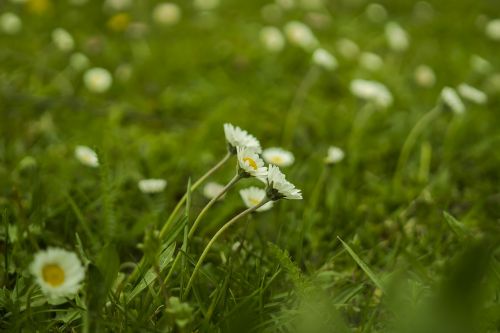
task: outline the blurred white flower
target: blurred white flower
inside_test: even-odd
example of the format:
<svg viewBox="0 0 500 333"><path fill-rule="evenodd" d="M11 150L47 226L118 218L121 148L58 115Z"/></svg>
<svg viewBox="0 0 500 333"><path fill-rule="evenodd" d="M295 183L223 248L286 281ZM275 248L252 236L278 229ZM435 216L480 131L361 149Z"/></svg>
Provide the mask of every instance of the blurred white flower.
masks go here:
<svg viewBox="0 0 500 333"><path fill-rule="evenodd" d="M275 0L276 4L278 4L281 8L286 9L291 9L295 7L296 5L295 0Z"/></svg>
<svg viewBox="0 0 500 333"><path fill-rule="evenodd" d="M157 24L161 25L170 26L175 24L179 22L181 17L181 10L179 6L173 3L168 3L164 2L166 3L161 3L155 6L152 15L153 19Z"/></svg>
<svg viewBox="0 0 500 333"><path fill-rule="evenodd" d="M208 10L212 10L216 8L220 5L220 0L194 0L194 7L199 10L205 11Z"/></svg>
<svg viewBox="0 0 500 333"><path fill-rule="evenodd" d="M246 176L252 176L258 178L264 178L267 174L267 167L264 166L264 162L259 156L255 149L250 147L237 147L237 157L239 169L239 172Z"/></svg>
<svg viewBox="0 0 500 333"><path fill-rule="evenodd" d="M384 63L381 57L374 53L368 52L363 52L360 56L359 61L360 65L364 68L370 71L377 71L381 69L383 67Z"/></svg>
<svg viewBox="0 0 500 333"><path fill-rule="evenodd" d="M419 65L415 70L414 75L414 79L417 84L418 85L425 88L428 88L433 87L436 81L436 77L433 69L430 67L426 65Z"/></svg>
<svg viewBox="0 0 500 333"><path fill-rule="evenodd" d="M471 56L470 60L470 64L474 71L475 71L482 74L486 74L492 71L494 69L493 68L490 62L482 57L478 55L475 54Z"/></svg>
<svg viewBox="0 0 500 333"><path fill-rule="evenodd" d="M380 107L385 108L389 107L393 103L393 99L392 95L385 85L379 82L360 79L356 79L351 82L350 87L351 93L357 97L367 101L371 102Z"/></svg>
<svg viewBox="0 0 500 333"><path fill-rule="evenodd" d="M285 167L289 166L293 164L295 159L293 153L278 147L268 148L263 150L262 155L263 159L268 163L276 165L280 167Z"/></svg>
<svg viewBox="0 0 500 333"><path fill-rule="evenodd" d="M259 154L262 150L259 141L252 135L238 127L228 123L224 124L224 131L226 140L229 146L229 150L234 154L236 153L236 147L246 147L253 148Z"/></svg>
<svg viewBox="0 0 500 333"><path fill-rule="evenodd" d="M245 205L249 208L253 207L257 205L263 201L266 197L266 190L256 187L249 187L244 189L240 190L240 195ZM256 210L258 212L267 211L273 207L273 203L274 202L270 201L265 204Z"/></svg>
<svg viewBox="0 0 500 333"><path fill-rule="evenodd" d="M84 70L88 67L90 62L87 56L81 52L77 52L72 54L69 60L69 63L72 68L78 71Z"/></svg>
<svg viewBox="0 0 500 333"><path fill-rule="evenodd" d="M337 60L331 53L326 50L322 48L319 48L314 51L312 58L313 62L317 65L327 70L332 70L336 68L337 68L338 64Z"/></svg>
<svg viewBox="0 0 500 333"><path fill-rule="evenodd" d="M345 156L344 152L341 148L333 146L330 146L328 149L327 155L325 159L324 160L325 163L331 165L339 162L343 160Z"/></svg>
<svg viewBox="0 0 500 333"><path fill-rule="evenodd" d="M370 3L366 8L365 13L368 19L373 22L375 23L379 23L384 22L387 18L388 15L385 7L378 3Z"/></svg>
<svg viewBox="0 0 500 333"><path fill-rule="evenodd" d="M343 39L339 39L336 43L336 47L339 53L340 54L345 58L351 60L355 58L359 55L360 51L359 47L355 42L351 40L346 38L341 38Z"/></svg>
<svg viewBox="0 0 500 333"><path fill-rule="evenodd" d="M207 182L203 189L203 194L206 198L211 199L215 198L216 197L223 191L224 187L224 186L218 183L214 182ZM225 195L224 195L219 198L219 201L223 199Z"/></svg>
<svg viewBox="0 0 500 333"><path fill-rule="evenodd" d="M36 282L40 287L43 293L51 300L56 300L66 298L70 298L77 294L81 287L81 283L85 276L84 268L76 254L59 248L48 248L47 250L36 253L33 261L30 266L30 272L34 275Z"/></svg>
<svg viewBox="0 0 500 333"><path fill-rule="evenodd" d="M284 48L285 44L285 40L280 30L274 27L263 27L260 32L260 40L263 45L268 51L275 52L279 52Z"/></svg>
<svg viewBox="0 0 500 333"><path fill-rule="evenodd" d="M459 85L457 89L460 95L464 98L474 103L482 105L487 103L488 99L487 95L482 91L476 88L465 83L463 83Z"/></svg>
<svg viewBox="0 0 500 333"><path fill-rule="evenodd" d="M67 52L73 50L74 46L75 43L73 38L69 32L62 28L57 28L52 31L52 41L57 48L62 51Z"/></svg>
<svg viewBox="0 0 500 333"><path fill-rule="evenodd" d="M284 27L285 34L290 43L294 45L298 46L308 51L312 51L314 49L320 44L309 27L303 23L298 21L292 21L287 23Z"/></svg>
<svg viewBox="0 0 500 333"><path fill-rule="evenodd" d="M440 95L441 101L455 113L458 114L462 114L466 111L465 106L460 98L454 89L449 87L444 87Z"/></svg>
<svg viewBox="0 0 500 333"><path fill-rule="evenodd" d="M98 167L99 165L98 157L95 151L88 147L79 145L80 146L76 146L75 151L75 157L84 165L91 167Z"/></svg>
<svg viewBox="0 0 500 333"><path fill-rule="evenodd" d="M148 194L158 193L163 192L167 185L167 181L163 179L143 179L138 182L138 186L141 192Z"/></svg>
<svg viewBox="0 0 500 333"><path fill-rule="evenodd" d="M104 3L104 7L110 9L114 11L122 11L127 9L131 7L132 3L132 0L106 0Z"/></svg>
<svg viewBox="0 0 500 333"><path fill-rule="evenodd" d="M409 37L407 33L398 23L394 22L388 22L385 27L385 33L387 42L390 48L394 51L401 52L407 50L409 46Z"/></svg>
<svg viewBox="0 0 500 333"><path fill-rule="evenodd" d="M12 35L16 34L21 31L22 27L22 22L20 18L16 15L14 13L9 12L2 14L0 17L0 29L6 34Z"/></svg>
<svg viewBox="0 0 500 333"><path fill-rule="evenodd" d="M485 29L486 35L490 38L496 41L500 41L500 19L495 19L488 22Z"/></svg>
<svg viewBox="0 0 500 333"><path fill-rule="evenodd" d="M285 175L280 171L279 167L273 165L269 165L267 177L267 182L268 186L267 191L267 196L274 201L284 198L294 200L298 200L302 199L301 190L297 189L293 184L286 180Z"/></svg>
<svg viewBox="0 0 500 333"><path fill-rule="evenodd" d="M84 77L84 82L86 86L90 91L98 93L102 93L106 91L111 87L113 79L109 71L103 68L91 68L85 72Z"/></svg>

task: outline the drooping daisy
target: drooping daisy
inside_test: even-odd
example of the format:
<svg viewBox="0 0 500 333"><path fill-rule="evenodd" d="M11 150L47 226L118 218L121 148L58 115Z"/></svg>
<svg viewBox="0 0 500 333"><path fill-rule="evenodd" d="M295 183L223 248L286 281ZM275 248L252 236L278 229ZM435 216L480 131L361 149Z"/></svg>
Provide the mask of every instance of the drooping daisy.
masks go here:
<svg viewBox="0 0 500 333"><path fill-rule="evenodd" d="M50 299L59 299L73 296L78 293L85 275L84 268L76 254L59 248L48 248L47 250L38 252L35 256L30 268L31 273L34 275L37 283L41 288L42 292Z"/></svg>
<svg viewBox="0 0 500 333"><path fill-rule="evenodd" d="M331 165L339 162L343 160L345 156L345 154L343 150L338 147L332 146L331 145L328 149L327 155L324 161L326 164Z"/></svg>
<svg viewBox="0 0 500 333"><path fill-rule="evenodd" d="M203 194L206 198L211 199L212 199L218 196L223 191L224 187L224 186L218 183L214 182L207 182L203 189ZM225 195L223 195L217 200L221 200L223 199Z"/></svg>
<svg viewBox="0 0 500 333"><path fill-rule="evenodd" d="M286 180L285 175L280 171L279 167L273 165L269 165L267 177L267 182L268 186L266 190L268 198L274 201L284 198L294 200L298 200L302 199L302 195L300 190L296 188L293 184Z"/></svg>
<svg viewBox="0 0 500 333"><path fill-rule="evenodd" d="M62 28L56 28L52 33L51 38L52 36L52 41L56 47L60 50L64 52L68 52L72 50L73 50L75 43L73 38L69 32Z"/></svg>
<svg viewBox="0 0 500 333"><path fill-rule="evenodd" d="M13 35L21 31L22 27L22 22L20 18L16 15L15 14L10 12L6 12L0 16L0 29L5 33L11 35Z"/></svg>
<svg viewBox="0 0 500 333"><path fill-rule="evenodd" d="M391 49L397 52L401 52L406 50L409 46L409 37L407 33L398 23L394 22L388 22L385 27L385 33L388 45Z"/></svg>
<svg viewBox="0 0 500 333"><path fill-rule="evenodd" d="M99 162L98 157L95 151L88 147L79 145L80 146L76 146L75 151L75 157L84 165L91 167L97 167L99 166Z"/></svg>
<svg viewBox="0 0 500 333"><path fill-rule="evenodd" d="M173 3L161 3L156 5L153 11L152 15L153 19L157 24L166 26L170 26L178 23L181 17L181 10L179 6Z"/></svg>
<svg viewBox="0 0 500 333"><path fill-rule="evenodd" d="M415 69L414 76L415 82L420 86L425 88L429 88L433 86L435 84L436 78L435 74L432 68L426 65L420 65Z"/></svg>
<svg viewBox="0 0 500 333"><path fill-rule="evenodd" d="M337 68L338 64L337 60L331 53L326 50L322 48L317 48L313 54L312 59L315 64L327 70L332 70L336 68Z"/></svg>
<svg viewBox="0 0 500 333"><path fill-rule="evenodd" d="M249 187L244 189L240 190L240 195L245 205L249 208L253 207L257 205L263 201L266 197L266 190L256 187ZM256 210L258 212L267 211L273 207L273 203L274 202L270 201L265 204Z"/></svg>
<svg viewBox="0 0 500 333"><path fill-rule="evenodd" d="M384 108L388 107L393 103L393 99L392 95L385 85L379 82L360 79L356 79L351 82L350 87L351 93L357 97L376 104L378 106Z"/></svg>
<svg viewBox="0 0 500 333"><path fill-rule="evenodd" d="M238 127L228 123L224 124L224 131L226 140L228 144L229 151L234 154L236 154L236 147L246 147L253 148L259 154L262 150L259 141L252 135Z"/></svg>
<svg viewBox="0 0 500 333"><path fill-rule="evenodd" d="M279 52L284 48L285 44L285 40L280 30L274 27L263 27L260 32L260 40L262 44L268 51L273 52Z"/></svg>
<svg viewBox="0 0 500 333"><path fill-rule="evenodd" d="M278 147L271 147L273 148L268 148L263 151L262 154L263 159L268 163L273 164L280 167L286 167L292 165L294 162L294 156L292 152L283 149Z"/></svg>
<svg viewBox="0 0 500 333"><path fill-rule="evenodd" d="M297 21L292 21L287 23L284 27L285 34L291 44L298 46L308 51L311 51L319 45L319 43L315 36L309 27L305 24L301 22Z"/></svg>
<svg viewBox="0 0 500 333"><path fill-rule="evenodd" d="M138 182L138 186L141 192L149 194L163 192L167 184L167 181L163 179L143 179Z"/></svg>
<svg viewBox="0 0 500 333"><path fill-rule="evenodd" d="M441 101L455 113L458 114L462 114L466 111L465 106L460 98L454 89L449 87L444 87L441 93L440 97Z"/></svg>
<svg viewBox="0 0 500 333"><path fill-rule="evenodd" d="M264 162L259 156L255 149L250 147L237 147L237 157L239 169L240 174L247 177L254 176L252 177L262 178L266 177L267 173L267 167L264 166Z"/></svg>
<svg viewBox="0 0 500 333"><path fill-rule="evenodd" d="M111 87L113 79L109 71L103 68L91 68L85 72L84 77L84 82L86 86L90 91L98 93L102 93L106 91Z"/></svg>
<svg viewBox="0 0 500 333"><path fill-rule="evenodd" d="M486 104L488 100L488 98L486 94L482 91L476 88L465 83L463 83L459 85L457 89L460 95L464 98L474 103L479 104Z"/></svg>

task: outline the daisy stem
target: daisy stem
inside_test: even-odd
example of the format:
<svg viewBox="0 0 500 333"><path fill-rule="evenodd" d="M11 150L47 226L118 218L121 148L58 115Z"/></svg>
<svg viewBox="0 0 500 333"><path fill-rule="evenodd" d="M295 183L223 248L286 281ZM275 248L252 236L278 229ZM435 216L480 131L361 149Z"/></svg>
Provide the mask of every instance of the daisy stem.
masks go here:
<svg viewBox="0 0 500 333"><path fill-rule="evenodd" d="M271 200L268 198L266 198L257 205L247 209L239 214L223 225L211 239L203 251L198 261L195 266L183 295L185 299L186 298L192 286L192 284L204 260L212 246L219 237L228 229L233 225L240 219L245 216L251 213L261 207L265 204Z"/></svg>

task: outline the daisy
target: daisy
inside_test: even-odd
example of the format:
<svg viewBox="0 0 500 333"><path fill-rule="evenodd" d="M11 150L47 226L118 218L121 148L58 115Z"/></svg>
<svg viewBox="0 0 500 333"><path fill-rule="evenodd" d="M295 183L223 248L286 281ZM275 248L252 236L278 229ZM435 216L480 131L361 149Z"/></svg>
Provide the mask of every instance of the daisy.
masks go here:
<svg viewBox="0 0 500 333"><path fill-rule="evenodd" d="M286 167L292 165L294 162L294 156L292 152L283 149L278 147L271 147L273 148L268 148L263 151L262 156L264 160L268 163L273 164L280 167Z"/></svg>
<svg viewBox="0 0 500 333"><path fill-rule="evenodd" d="M161 3L156 5L153 11L152 15L153 19L157 24L161 25L170 26L178 23L181 17L181 10L179 6L175 4L171 3Z"/></svg>
<svg viewBox="0 0 500 333"><path fill-rule="evenodd" d="M485 30L487 36L492 39L498 41L500 41L500 19L494 19L487 23Z"/></svg>
<svg viewBox="0 0 500 333"><path fill-rule="evenodd" d="M300 47L308 51L311 51L319 45L318 41L309 27L303 23L298 21L291 21L286 24L284 28L285 34L288 39L290 43Z"/></svg>
<svg viewBox="0 0 500 333"><path fill-rule="evenodd" d="M368 52L363 52L359 58L359 62L361 66L370 71L376 71L380 70L383 66L383 62L382 58L378 55L374 53Z"/></svg>
<svg viewBox="0 0 500 333"><path fill-rule="evenodd" d="M374 103L380 107L385 108L389 107L393 103L393 99L392 95L385 85L379 82L360 79L356 79L351 82L350 87L351 93L357 97Z"/></svg>
<svg viewBox="0 0 500 333"><path fill-rule="evenodd" d="M334 146L330 146L328 149L327 155L324 161L326 164L331 165L339 162L343 160L345 156L345 154L343 150L339 148Z"/></svg>
<svg viewBox="0 0 500 333"><path fill-rule="evenodd" d="M71 67L77 71L80 71L86 69L89 65L90 62L88 58L85 54L78 52L72 54L69 60L69 63Z"/></svg>
<svg viewBox="0 0 500 333"><path fill-rule="evenodd" d="M486 104L488 99L487 95L482 91L474 87L464 83L463 83L459 85L457 89L460 95L464 98L474 103L479 104Z"/></svg>
<svg viewBox="0 0 500 333"><path fill-rule="evenodd" d="M388 22L385 27L385 33L387 42L389 46L393 51L400 52L405 51L409 46L409 38L407 33L398 23L394 22Z"/></svg>
<svg viewBox="0 0 500 333"><path fill-rule="evenodd" d="M429 88L435 85L436 77L434 72L432 68L426 65L420 65L415 69L414 76L415 82L420 86L425 88Z"/></svg>
<svg viewBox="0 0 500 333"><path fill-rule="evenodd" d="M454 89L449 87L444 87L441 93L440 98L443 103L455 113L458 114L463 114L465 111L465 106L460 98Z"/></svg>
<svg viewBox="0 0 500 333"><path fill-rule="evenodd" d="M150 194L154 193L158 193L162 192L165 188L167 184L167 181L163 179L143 179L138 182L138 186L141 192Z"/></svg>
<svg viewBox="0 0 500 333"><path fill-rule="evenodd" d="M262 150L259 141L252 135L238 127L228 123L224 124L224 131L229 150L231 153L235 154L237 147L246 147L253 148L259 154Z"/></svg>
<svg viewBox="0 0 500 333"><path fill-rule="evenodd" d="M214 182L209 182L204 186L203 190L203 194L206 198L211 199L212 199L218 196L223 191L224 187L224 186L218 183ZM219 200L223 199L225 195L224 195L219 198Z"/></svg>
<svg viewBox="0 0 500 333"><path fill-rule="evenodd" d="M343 38L339 39L336 43L336 48L339 54L341 54L344 58L349 59L353 59L357 57L360 52L359 46L353 41L349 39Z"/></svg>
<svg viewBox="0 0 500 333"><path fill-rule="evenodd" d="M256 187L251 187L240 190L240 195L245 205L249 208L253 207L257 205L263 201L266 197L266 190ZM274 202L270 201L265 204L256 210L258 212L267 211L273 207L273 203Z"/></svg>
<svg viewBox="0 0 500 333"><path fill-rule="evenodd" d="M56 28L52 33L51 38L52 36L52 41L56 47L60 50L64 52L68 52L72 50L73 50L75 43L73 38L69 32L62 28Z"/></svg>
<svg viewBox="0 0 500 333"><path fill-rule="evenodd" d="M388 14L386 8L380 4L376 3L370 3L366 8L365 13L368 19L373 22L375 23L379 23L384 22L387 18Z"/></svg>
<svg viewBox="0 0 500 333"><path fill-rule="evenodd" d="M204 11L211 10L212 10L216 8L220 5L220 0L195 0L193 4L196 9Z"/></svg>
<svg viewBox="0 0 500 333"><path fill-rule="evenodd" d="M78 293L85 275L84 268L76 254L59 248L48 248L47 250L38 252L35 256L30 268L31 273L34 275L37 283L41 288L42 292L50 299L54 300L62 298L71 297Z"/></svg>
<svg viewBox="0 0 500 333"><path fill-rule="evenodd" d="M254 176L252 177L262 178L266 177L267 173L267 167L264 166L264 162L259 156L254 148L248 147L237 147L237 157L239 169L239 173L246 177Z"/></svg>
<svg viewBox="0 0 500 333"><path fill-rule="evenodd" d="M91 167L98 167L99 165L98 157L95 151L88 147L79 145L80 146L76 146L75 151L75 157L84 165Z"/></svg>
<svg viewBox="0 0 500 333"><path fill-rule="evenodd" d="M274 27L263 27L260 32L260 40L263 45L268 51L273 52L280 52L284 48L285 44L285 40L280 30Z"/></svg>
<svg viewBox="0 0 500 333"><path fill-rule="evenodd" d="M9 12L5 13L0 16L0 28L3 32L7 34L12 35L16 34L21 31L22 27L22 22L21 20L18 16L13 13Z"/></svg>
<svg viewBox="0 0 500 333"><path fill-rule="evenodd" d="M327 70L332 70L336 68L337 68L338 64L337 60L331 53L326 50L322 48L318 48L313 54L312 59L315 64Z"/></svg>
<svg viewBox="0 0 500 333"><path fill-rule="evenodd" d="M91 68L85 72L83 80L86 86L90 91L98 93L102 93L106 91L111 87L113 79L109 71L103 68Z"/></svg>
<svg viewBox="0 0 500 333"><path fill-rule="evenodd" d="M266 191L269 198L274 201L284 198L294 200L298 200L302 199L301 190L297 189L293 184L286 180L285 175L280 171L279 167L273 165L269 165L267 177L267 182L268 186Z"/></svg>

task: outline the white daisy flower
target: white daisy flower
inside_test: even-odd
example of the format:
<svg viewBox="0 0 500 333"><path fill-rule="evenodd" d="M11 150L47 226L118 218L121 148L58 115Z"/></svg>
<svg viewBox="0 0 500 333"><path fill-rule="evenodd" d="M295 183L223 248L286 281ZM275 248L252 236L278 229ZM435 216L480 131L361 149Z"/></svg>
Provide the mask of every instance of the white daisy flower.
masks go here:
<svg viewBox="0 0 500 333"><path fill-rule="evenodd" d="M312 59L315 64L327 70L332 70L336 68L337 68L338 64L337 60L331 53L326 50L322 48L317 48L319 49L316 49L312 56Z"/></svg>
<svg viewBox="0 0 500 333"><path fill-rule="evenodd" d="M360 65L364 68L370 71L377 71L381 69L383 67L384 63L381 57L378 55L374 53L368 52L363 52L360 57L359 60Z"/></svg>
<svg viewBox="0 0 500 333"><path fill-rule="evenodd" d="M226 140L229 146L229 150L234 154L236 153L236 147L246 147L253 148L259 154L262 150L259 141L252 135L238 127L228 123L224 124L224 131Z"/></svg>
<svg viewBox="0 0 500 333"><path fill-rule="evenodd" d="M280 30L274 27L263 27L260 32L260 40L263 45L268 51L273 52L279 52L284 48L285 44L285 40Z"/></svg>
<svg viewBox="0 0 500 333"><path fill-rule="evenodd" d="M344 152L341 148L333 146L330 146L328 149L327 155L325 159L324 160L325 163L329 165L335 164L343 160L345 156Z"/></svg>
<svg viewBox="0 0 500 333"><path fill-rule="evenodd" d="M284 27L285 34L291 44L298 46L308 51L312 51L314 49L320 44L309 27L303 23L298 21L292 21L287 23Z"/></svg>
<svg viewBox="0 0 500 333"><path fill-rule="evenodd" d="M161 3L155 6L153 10L152 17L155 22L160 25L170 26L175 24L179 22L181 17L181 10L179 6L173 3L168 3L164 2L166 3Z"/></svg>
<svg viewBox="0 0 500 333"><path fill-rule="evenodd" d="M113 79L109 71L103 68L91 68L85 72L84 77L84 82L86 86L90 91L98 93L102 93L106 91L111 87Z"/></svg>
<svg viewBox="0 0 500 333"><path fill-rule="evenodd" d="M88 58L85 54L78 52L71 54L71 56L69 62L70 66L74 69L78 71L84 70L88 67L90 62Z"/></svg>
<svg viewBox="0 0 500 333"><path fill-rule="evenodd" d="M480 56L476 54L471 56L470 60L470 64L473 69L477 72L479 73L486 74L492 71L493 67L489 61Z"/></svg>
<svg viewBox="0 0 500 333"><path fill-rule="evenodd" d="M380 4L376 3L370 3L366 8L365 13L368 19L373 22L375 23L379 23L384 22L387 18L388 14L386 8Z"/></svg>
<svg viewBox="0 0 500 333"><path fill-rule="evenodd" d="M463 83L459 85L457 89L460 95L464 98L474 103L483 105L487 103L488 99L487 95L482 91L474 87L464 83Z"/></svg>
<svg viewBox="0 0 500 333"><path fill-rule="evenodd" d="M429 88L435 85L436 77L434 72L432 68L426 65L420 65L415 69L414 76L415 82L420 86L425 88Z"/></svg>
<svg viewBox="0 0 500 333"><path fill-rule="evenodd" d="M34 275L37 283L41 288L42 292L50 299L54 300L73 296L78 293L85 275L84 268L76 254L59 248L48 248L47 250L38 252L35 256L30 268L31 273Z"/></svg>
<svg viewBox="0 0 500 333"><path fill-rule="evenodd" d="M388 22L385 27L385 33L387 42L390 48L395 51L400 52L405 51L409 46L409 37L407 33L398 23L394 22Z"/></svg>
<svg viewBox="0 0 500 333"><path fill-rule="evenodd" d="M215 198L216 197L223 191L224 187L223 185L216 182L207 182L203 189L203 194L206 198L211 199ZM223 199L225 195L224 195L219 198L219 201Z"/></svg>
<svg viewBox="0 0 500 333"><path fill-rule="evenodd" d="M462 114L466 111L465 106L460 98L454 89L449 87L444 87L440 95L441 101L455 113L458 114Z"/></svg>
<svg viewBox="0 0 500 333"><path fill-rule="evenodd" d="M294 200L298 200L302 199L302 195L300 190L296 188L293 184L286 180L285 175L280 171L279 167L273 165L269 165L267 177L267 182L268 186L267 191L267 195L271 200L275 201L283 198L288 199Z"/></svg>
<svg viewBox="0 0 500 333"><path fill-rule="evenodd" d="M275 0L276 3L282 8L288 10L294 8L296 5L295 0Z"/></svg>
<svg viewBox="0 0 500 333"><path fill-rule="evenodd" d="M359 46L353 41L344 37L336 42L336 48L339 54L341 54L344 58L352 60L358 56L360 52Z"/></svg>
<svg viewBox="0 0 500 333"><path fill-rule="evenodd" d="M266 197L266 190L256 187L251 187L240 190L240 195L245 205L249 208L253 207L257 205L263 201ZM265 204L256 210L258 212L267 211L273 207L273 203L274 202L270 201Z"/></svg>
<svg viewBox="0 0 500 333"><path fill-rule="evenodd" d="M68 52L74 49L75 43L73 38L69 32L62 28L56 28L52 33L51 38L52 36L52 41L56 47L60 50L64 52Z"/></svg>
<svg viewBox="0 0 500 333"><path fill-rule="evenodd" d="M255 177L260 178L266 177L267 173L267 167L264 166L264 162L259 156L255 149L250 147L237 147L237 157L239 169L239 172L246 176L251 176Z"/></svg>
<svg viewBox="0 0 500 333"><path fill-rule="evenodd" d="M380 107L385 108L389 107L393 103L393 99L392 95L385 85L379 82L360 79L356 79L351 82L350 87L351 93L357 97L373 103Z"/></svg>
<svg viewBox="0 0 500 333"><path fill-rule="evenodd" d="M167 185L167 181L163 179L143 179L138 182L138 186L141 192L148 194L157 193L164 191L164 190Z"/></svg>
<svg viewBox="0 0 500 333"><path fill-rule="evenodd" d="M98 157L95 151L90 148L86 146L78 145L80 146L76 146L75 151L75 157L84 165L91 167L98 167L99 165Z"/></svg>
<svg viewBox="0 0 500 333"><path fill-rule="evenodd" d="M287 167L293 164L295 159L293 153L278 147L266 148L262 153L262 156L265 162L281 167Z"/></svg>
<svg viewBox="0 0 500 333"><path fill-rule="evenodd" d="M7 34L12 35L16 34L21 31L22 27L22 22L21 20L18 16L13 13L9 12L5 13L0 16L0 28L3 32Z"/></svg>
<svg viewBox="0 0 500 333"><path fill-rule="evenodd" d="M212 10L216 8L220 5L220 0L195 0L194 3L194 7L199 10L205 11L210 10Z"/></svg>
<svg viewBox="0 0 500 333"><path fill-rule="evenodd" d="M485 32L488 37L496 41L500 41L500 19L495 19L490 21L489 21L487 25L486 24Z"/></svg>
<svg viewBox="0 0 500 333"><path fill-rule="evenodd" d="M132 5L132 0L106 0L104 4L104 7L114 11L122 11L127 9L131 7Z"/></svg>

